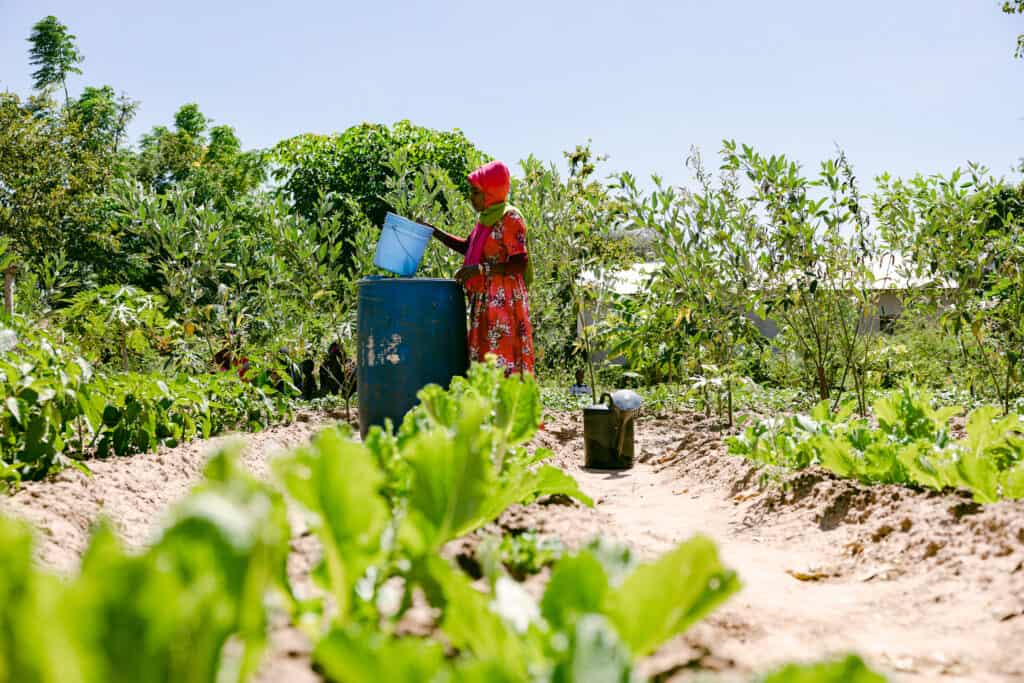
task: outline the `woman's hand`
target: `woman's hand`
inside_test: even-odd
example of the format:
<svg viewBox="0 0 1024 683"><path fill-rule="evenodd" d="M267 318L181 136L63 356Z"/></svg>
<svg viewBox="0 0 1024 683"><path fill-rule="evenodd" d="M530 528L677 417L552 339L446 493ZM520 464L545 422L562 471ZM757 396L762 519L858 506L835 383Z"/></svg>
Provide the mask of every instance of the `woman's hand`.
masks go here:
<svg viewBox="0 0 1024 683"><path fill-rule="evenodd" d="M480 266L476 265L464 265L455 273L454 278L460 285L464 285L468 280L481 272Z"/></svg>

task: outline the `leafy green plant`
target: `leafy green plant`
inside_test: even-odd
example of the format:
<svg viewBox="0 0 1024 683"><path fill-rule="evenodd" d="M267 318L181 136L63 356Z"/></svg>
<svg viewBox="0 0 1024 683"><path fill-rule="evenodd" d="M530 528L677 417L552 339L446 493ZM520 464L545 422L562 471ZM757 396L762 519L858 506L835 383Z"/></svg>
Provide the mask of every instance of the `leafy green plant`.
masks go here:
<svg viewBox="0 0 1024 683"><path fill-rule="evenodd" d="M860 414L867 412L865 372L879 336L864 322L879 310L871 263L879 254L869 227L870 220L851 165L842 151L822 163L816 178L804 178L800 165L780 155L763 156L748 146L726 141L723 145L724 168L745 176L754 189L742 200L743 214L752 222L761 305L753 310L761 318L773 318L794 342L822 401L831 398L836 406L843 391L852 383Z"/></svg>
<svg viewBox="0 0 1024 683"><path fill-rule="evenodd" d="M93 456L130 455L241 427L254 431L291 416L290 400L273 389L268 372L254 369L249 383L229 374L167 377L134 373L104 374L95 372L92 366L63 345L38 332L0 328L0 343L4 351L0 361L0 480L15 484L20 480L41 478L62 467L74 465L84 469L83 459Z"/></svg>
<svg viewBox="0 0 1024 683"><path fill-rule="evenodd" d="M256 670L265 641L268 616L264 601L275 594L290 603L285 567L290 532L282 496L244 472L235 450L218 453L207 466L205 481L175 508L167 525L152 545L141 554L126 554L107 525L94 531L79 574L66 583L33 566L29 532L19 524L0 517L0 568L0 594L4 598L0 612L0 681L196 681L247 680ZM232 637L242 646L232 657L223 646Z"/></svg>
<svg viewBox="0 0 1024 683"><path fill-rule="evenodd" d="M667 347L659 356L669 381L690 374L705 398L711 389L725 397L714 401L731 426L733 418L733 385L739 376L737 362L746 347L756 345L761 337L748 313L759 311L764 292L758 272L759 241L761 230L748 203L741 198L738 169L726 166L716 181L704 167L700 154L694 150L687 162L695 174L697 187L693 193L666 186L656 177L654 190L646 195L640 191L630 173L619 176L631 226L656 232L655 249L663 265L653 273L641 304L657 310L642 312L648 338L632 339L628 329L619 331L617 350L648 353L644 347Z"/></svg>
<svg viewBox="0 0 1024 683"><path fill-rule="evenodd" d="M529 502L544 494L566 494L588 505L592 503L572 478L553 466L536 464L552 454L544 448L529 454L524 445L535 434L541 415L539 392L533 379L504 379L502 370L493 364L475 366L465 379L455 378L448 393L435 386L420 391L421 404L407 415L396 437L402 456L397 476L410 487L407 494L407 514L398 533L415 556L435 552L444 544L490 522L511 504Z"/></svg>
<svg viewBox="0 0 1024 683"><path fill-rule="evenodd" d="M426 681L445 673L459 680L468 671L500 662L503 675L499 680L526 681L540 674L546 680L589 680L600 671L607 680L631 680L634 662L714 609L740 586L734 575L720 565L713 544L697 536L649 564L623 563L621 552L610 552L607 546L597 544L558 561L539 605L509 578L498 578L491 598L473 588L466 577L435 556L426 561L421 578L442 609L440 628L450 642L464 653L453 663L445 663L431 644L389 639L369 640L355 638L353 632L334 631L317 647L316 658L331 674L361 670L373 680L400 664L417 671ZM396 658L370 656L379 648Z"/></svg>
<svg viewBox="0 0 1024 683"><path fill-rule="evenodd" d="M535 575L558 560L565 552L564 546L558 538L541 536L531 530L521 533L506 533L502 535L489 535L482 540L477 551L484 566L502 566L515 580L520 581L531 575Z"/></svg>
<svg viewBox="0 0 1024 683"><path fill-rule="evenodd" d="M60 319L66 329L77 337L93 362L102 362L115 357L124 371L129 370L132 357L144 356L154 348L154 335L164 332L170 322L164 317L164 301L162 297L152 295L131 286L111 285L97 289L84 291L72 298L69 306L60 312Z"/></svg>
<svg viewBox="0 0 1024 683"><path fill-rule="evenodd" d="M520 446L533 435L540 408L535 384L507 378L494 366L479 366L448 393L431 387L396 435L379 429L365 446L354 441L347 426L326 429L312 443L282 456L272 467L273 477L307 516L324 549L323 565L315 571L333 601L295 601L286 574L291 529L285 496L243 471L234 448L216 454L207 466L204 480L173 509L164 528L141 554L126 554L105 525L94 533L79 573L65 582L34 566L29 534L22 525L0 517L0 681L246 681L255 673L267 636L271 604L292 615L315 643L313 656L321 671L334 680L413 680L464 683L593 680L634 681L636 662L711 612L740 587L736 575L722 565L712 541L698 535L650 562L638 562L626 546L599 540L557 560L542 598L537 602L518 583L500 573L490 573L489 589L479 590L468 577L437 553L442 543L499 514L506 505L557 490L582 497L568 476L558 480L528 467ZM412 606L411 592L418 589L438 615L436 625L453 655L437 641L395 636L394 623ZM853 660L816 669L788 668L769 681L831 681L842 672L873 681ZM388 586L402 592L393 608L386 608ZM327 630L316 617L330 614ZM406 473L415 485L402 487Z"/></svg>
<svg viewBox="0 0 1024 683"><path fill-rule="evenodd" d="M336 604L339 620L343 621L349 616L353 590L369 568L383 555L382 535L391 520L391 510L379 491L385 478L364 446L343 435L343 430L325 430L307 447L299 449L275 462L275 472L292 498L306 511L314 531L318 534L325 552L317 575L324 577Z"/></svg>
<svg viewBox="0 0 1024 683"><path fill-rule="evenodd" d="M0 481L13 481L44 476L54 469L74 463L66 454L75 435L73 428L82 424L81 393L92 377L94 372L88 363L42 335L0 326L0 398Z"/></svg>
<svg viewBox="0 0 1024 683"><path fill-rule="evenodd" d="M831 412L828 402L821 402L810 414L759 421L747 428L742 435L726 439L730 452L768 465L796 469L819 465L843 477L852 477L868 483L889 483L921 486L939 490L952 487L968 489L979 502L988 503L1004 498L1017 499L1024 494L1024 421L1016 414L998 418L998 409L985 405L968 415L965 439L953 439L950 433L949 419L963 410L959 407L934 408L928 392L905 387L878 398L873 407L877 428L866 419L851 419L852 406L848 405L836 413Z"/></svg>
<svg viewBox="0 0 1024 683"><path fill-rule="evenodd" d="M859 657L851 655L834 661L812 664L788 664L759 680L759 683L885 683L885 678L869 669Z"/></svg>

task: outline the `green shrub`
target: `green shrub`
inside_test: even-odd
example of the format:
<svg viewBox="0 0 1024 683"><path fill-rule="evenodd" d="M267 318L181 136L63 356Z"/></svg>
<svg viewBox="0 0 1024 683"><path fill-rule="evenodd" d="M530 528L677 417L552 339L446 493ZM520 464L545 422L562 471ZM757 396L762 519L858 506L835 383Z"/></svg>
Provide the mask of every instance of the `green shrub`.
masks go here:
<svg viewBox="0 0 1024 683"><path fill-rule="evenodd" d="M868 483L904 484L935 489L958 488L968 489L979 502L1024 498L1024 420L1016 413L1000 418L998 409L991 406L979 407L967 417L966 438L954 439L950 432L949 418L962 412L960 406L933 408L931 393L908 386L884 395L873 404L877 427L867 419L852 419L852 404L833 414L827 401L820 403L810 414L759 421L749 427L739 436L726 439L730 452L767 465L796 469L819 465L841 476L855 478Z"/></svg>
<svg viewBox="0 0 1024 683"><path fill-rule="evenodd" d="M268 373L252 369L250 381L241 381L232 373L169 377L153 374L126 373L108 374L95 372L89 363L40 332L0 328L0 344L4 350L0 364L0 481L16 484L20 479L37 479L70 464L85 469L82 459L93 456L130 455L237 428L258 430L290 416L290 401L272 388Z"/></svg>

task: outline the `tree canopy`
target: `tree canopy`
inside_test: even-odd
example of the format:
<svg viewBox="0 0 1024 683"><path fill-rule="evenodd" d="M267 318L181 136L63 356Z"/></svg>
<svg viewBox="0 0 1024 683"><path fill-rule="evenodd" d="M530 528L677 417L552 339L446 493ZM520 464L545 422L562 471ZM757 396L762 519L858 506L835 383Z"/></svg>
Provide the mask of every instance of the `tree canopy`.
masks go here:
<svg viewBox="0 0 1024 683"><path fill-rule="evenodd" d="M296 211L307 218L315 217L322 197L332 193L338 197L340 211L342 198L350 198L356 202L368 220L379 226L390 207L383 197L387 191L387 181L395 175L392 165L393 158L398 150L402 150L405 165L416 168L428 163L441 168L456 185L468 192L466 175L486 157L459 130L441 131L415 125L405 119L393 125L366 123L352 127L340 134L330 135L303 134L283 141L274 148L275 176L282 184L282 189L293 203Z"/></svg>
<svg viewBox="0 0 1024 683"><path fill-rule="evenodd" d="M201 112L197 104L191 103L182 106L174 115L174 129L158 125L141 138L135 164L135 177L155 192L164 193L175 187L192 191L198 203L213 202L219 204L239 197L259 186L266 176L263 154L257 151L244 152L233 128L226 125L210 126L211 121Z"/></svg>
<svg viewBox="0 0 1024 683"><path fill-rule="evenodd" d="M69 100L66 80L69 73L82 74L81 69L77 66L84 60L74 41L76 37L54 16L50 15L36 23L28 40L31 44L30 53L30 64L38 69L32 74L35 88L43 93L59 84L64 88L65 102Z"/></svg>

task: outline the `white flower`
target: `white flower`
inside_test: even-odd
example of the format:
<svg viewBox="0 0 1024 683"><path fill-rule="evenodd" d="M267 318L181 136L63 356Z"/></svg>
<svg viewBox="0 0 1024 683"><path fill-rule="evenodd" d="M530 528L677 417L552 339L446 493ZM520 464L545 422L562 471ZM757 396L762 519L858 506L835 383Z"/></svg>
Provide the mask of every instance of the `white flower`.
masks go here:
<svg viewBox="0 0 1024 683"><path fill-rule="evenodd" d="M506 577L500 577L496 583L495 588L495 598L491 605L492 609L497 613L519 633L525 633L531 623L540 619L539 607L533 599L520 584Z"/></svg>
<svg viewBox="0 0 1024 683"><path fill-rule="evenodd" d="M0 353L5 353L13 350L18 345L18 338L16 333L10 329L2 328L0 331Z"/></svg>

